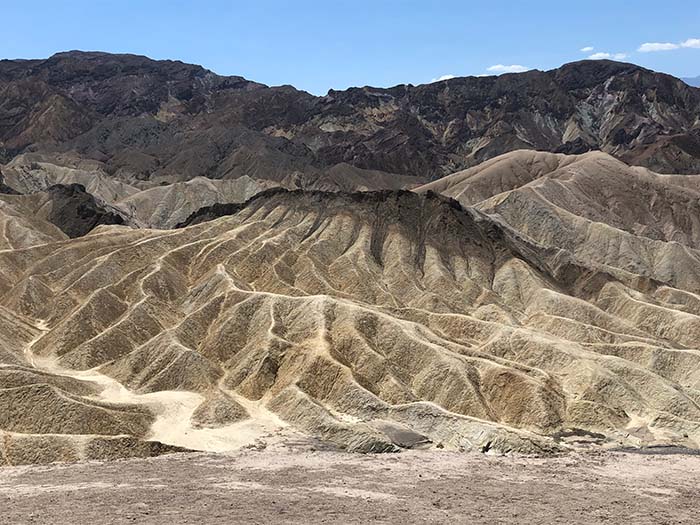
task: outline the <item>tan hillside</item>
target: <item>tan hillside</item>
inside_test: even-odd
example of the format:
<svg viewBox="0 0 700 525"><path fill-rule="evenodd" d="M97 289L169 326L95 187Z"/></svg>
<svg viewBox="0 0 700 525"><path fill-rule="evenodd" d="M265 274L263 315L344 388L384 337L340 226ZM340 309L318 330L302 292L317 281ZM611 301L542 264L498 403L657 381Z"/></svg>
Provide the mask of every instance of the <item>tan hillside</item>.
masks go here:
<svg viewBox="0 0 700 525"><path fill-rule="evenodd" d="M422 187L416 191L437 191L458 200L465 205L472 205L505 222L521 234L544 246L567 250L585 264L632 276L641 276L696 293L700 291L700 259L697 250L700 246L700 176L680 176L656 174L644 168L630 167L603 153L593 152L578 156L566 156L539 152L517 151L492 160L479 167L458 173Z"/></svg>
<svg viewBox="0 0 700 525"><path fill-rule="evenodd" d="M0 250L6 250L21 249L66 239L67 237L58 227L42 218L34 216L33 207L24 196L8 195L0 194L0 232Z"/></svg>
<svg viewBox="0 0 700 525"><path fill-rule="evenodd" d="M540 181L567 186L552 176L563 168L543 168L523 184L498 181L474 210L435 193L387 192L343 194L268 189L221 218L170 231L101 226L82 238L0 252L0 330L3 334L0 405L24 407L0 421L5 462L35 461L30 452L11 454L15 443L49 443L55 459L88 458L86 438L103 440L105 455L114 455L116 435L193 449L220 451L241 447L283 427L315 436L354 451L388 451L422 441L452 449L545 453L565 449L568 435L588 434L607 446L672 443L698 448L700 441L700 306L695 248L602 224L601 237L569 247L562 241L594 220L559 208L546 228L538 228L539 216L531 214L527 229L517 220L527 209L508 205L509 197ZM663 203L650 209L667 219L666 236L675 228L691 244L694 226L665 211ZM606 163L593 154L559 163L564 169L586 159Z"/></svg>
<svg viewBox="0 0 700 525"><path fill-rule="evenodd" d="M253 157L247 160L255 165L255 170L245 171L236 178L212 179L200 176L185 181L171 182L167 179L150 181L130 179L128 183L120 180L107 173L105 164L83 160L72 155L46 155L28 153L19 155L2 168L0 180L14 191L26 195L45 192L52 186L79 184L100 203L124 217L126 223L138 227L169 229L182 222L201 208L224 203L242 203L260 191L274 187L293 189L332 191L365 191L410 188L423 183L423 179L358 168L349 164L341 163L327 169L293 173L274 180L261 178L259 174L265 168L259 166L260 159Z"/></svg>

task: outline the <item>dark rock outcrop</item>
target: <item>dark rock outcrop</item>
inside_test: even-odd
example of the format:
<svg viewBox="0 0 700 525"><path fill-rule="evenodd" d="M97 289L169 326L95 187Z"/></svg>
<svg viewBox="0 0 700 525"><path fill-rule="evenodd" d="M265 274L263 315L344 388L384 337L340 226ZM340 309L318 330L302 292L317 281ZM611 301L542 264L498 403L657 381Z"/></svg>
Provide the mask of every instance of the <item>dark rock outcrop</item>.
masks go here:
<svg viewBox="0 0 700 525"><path fill-rule="evenodd" d="M57 185L50 187L47 191L49 200L51 204L51 210L48 217L49 221L56 225L67 235L72 238L83 236L99 225L113 225L126 224L123 216L102 206L91 194L87 193L82 185L76 184L70 185Z"/></svg>

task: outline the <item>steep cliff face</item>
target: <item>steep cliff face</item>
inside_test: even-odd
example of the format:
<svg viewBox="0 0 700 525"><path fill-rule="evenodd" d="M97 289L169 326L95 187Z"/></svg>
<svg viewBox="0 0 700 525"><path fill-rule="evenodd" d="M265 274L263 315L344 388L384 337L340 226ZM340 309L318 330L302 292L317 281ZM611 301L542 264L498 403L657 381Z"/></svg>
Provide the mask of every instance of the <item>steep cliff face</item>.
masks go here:
<svg viewBox="0 0 700 525"><path fill-rule="evenodd" d="M126 223L125 218L116 210L112 209L97 201L91 194L87 193L82 185L74 184L70 185L58 185L50 187L47 192L47 197L42 206L47 208L47 219L71 238L83 236L99 225L121 225Z"/></svg>
<svg viewBox="0 0 700 525"><path fill-rule="evenodd" d="M388 174L434 179L509 151L522 148L577 153L599 148L630 164L640 164L662 172L700 173L700 91L674 78L632 65L605 61L576 62L548 72L535 71L484 78L465 77L419 86L403 85L385 89L367 87L331 92L320 98L287 86L269 87L237 77L221 77L198 66L129 55L71 52L40 60L0 62L0 134L5 162L25 149L57 155L61 152L102 162L110 174L127 179L146 179L172 182L196 177L235 178L242 176L279 181L306 180L297 187L312 187L315 180L338 177L361 177L368 188L391 188L382 177Z"/></svg>

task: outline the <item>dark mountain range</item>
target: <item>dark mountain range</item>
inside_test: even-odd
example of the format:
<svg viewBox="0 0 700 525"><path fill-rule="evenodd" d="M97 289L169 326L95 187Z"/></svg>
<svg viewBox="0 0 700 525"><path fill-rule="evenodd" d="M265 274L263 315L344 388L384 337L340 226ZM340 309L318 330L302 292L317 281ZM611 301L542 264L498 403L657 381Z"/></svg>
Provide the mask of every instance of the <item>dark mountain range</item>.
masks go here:
<svg viewBox="0 0 700 525"><path fill-rule="evenodd" d="M231 179L245 176L281 183L288 187L329 189L351 179L345 190L405 187L442 176L518 148L570 153L600 149L630 164L643 165L660 172L700 173L700 91L673 77L633 65L606 61L586 61L569 64L549 72L536 71L483 78L469 77L416 86L402 85L386 89L367 87L333 91L320 98L289 86L269 87L238 77L221 77L199 66L170 61L156 61L140 56L68 51L44 60L0 60L0 160L6 163L21 153L30 152L56 164L78 167L97 165L111 176L130 181L175 182L201 176L217 179Z"/></svg>

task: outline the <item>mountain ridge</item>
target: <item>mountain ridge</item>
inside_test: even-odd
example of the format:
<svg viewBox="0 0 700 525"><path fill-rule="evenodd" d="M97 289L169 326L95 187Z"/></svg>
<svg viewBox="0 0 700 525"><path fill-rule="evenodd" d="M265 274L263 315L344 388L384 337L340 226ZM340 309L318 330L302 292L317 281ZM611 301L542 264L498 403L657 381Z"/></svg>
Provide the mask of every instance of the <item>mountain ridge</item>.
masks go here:
<svg viewBox="0 0 700 525"><path fill-rule="evenodd" d="M696 76L698 77L688 77L682 78L683 81L692 86L700 88L700 76Z"/></svg>
<svg viewBox="0 0 700 525"><path fill-rule="evenodd" d="M74 156L74 162L99 162L110 175L128 181L184 181L195 177L232 178L244 176L275 181L305 179L307 188L341 165L351 166L370 181L377 175L415 177L416 184L446 175L514 149L524 148L577 153L592 149L602 149L628 163L644 165L661 172L692 173L700 171L700 91L673 77L629 64L607 61L579 61L551 70L483 77L460 77L430 84L353 88L317 97L289 86L270 87L236 76L224 77L198 66L175 61L155 61L139 55L114 55L97 52L66 52L41 60L0 62L0 94L7 100L0 112L0 149L6 162L22 152L35 152L54 158Z"/></svg>

